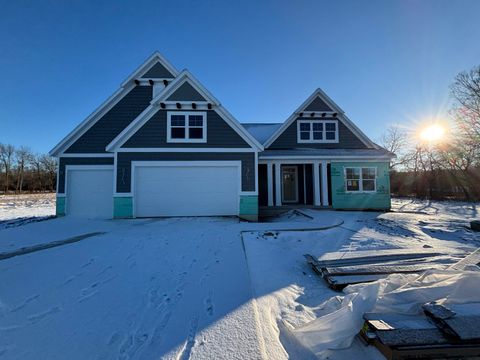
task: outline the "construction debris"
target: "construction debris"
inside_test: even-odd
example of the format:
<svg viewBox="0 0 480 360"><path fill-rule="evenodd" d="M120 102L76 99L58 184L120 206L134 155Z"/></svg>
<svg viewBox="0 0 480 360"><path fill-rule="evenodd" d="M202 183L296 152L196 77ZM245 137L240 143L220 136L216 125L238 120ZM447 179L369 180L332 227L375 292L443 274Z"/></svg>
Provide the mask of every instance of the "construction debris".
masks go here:
<svg viewBox="0 0 480 360"><path fill-rule="evenodd" d="M434 303L428 303L423 306L425 316L414 315L366 313L364 317L365 322L359 336L368 344L375 346L386 358L391 360L419 358L425 359L452 358L470 358L480 356L480 332L475 324L479 322L480 307L478 303L463 304L456 307L462 312L458 314L445 306Z"/></svg>
<svg viewBox="0 0 480 360"><path fill-rule="evenodd" d="M312 267L314 271L323 277L330 287L335 290L341 290L348 285L375 281L386 277L391 274L398 273L421 273L427 270L438 269L444 269L452 265L457 264L464 254L447 255L440 253L420 249L408 253L400 249L384 250L328 253L317 259L310 254L305 255L307 261Z"/></svg>

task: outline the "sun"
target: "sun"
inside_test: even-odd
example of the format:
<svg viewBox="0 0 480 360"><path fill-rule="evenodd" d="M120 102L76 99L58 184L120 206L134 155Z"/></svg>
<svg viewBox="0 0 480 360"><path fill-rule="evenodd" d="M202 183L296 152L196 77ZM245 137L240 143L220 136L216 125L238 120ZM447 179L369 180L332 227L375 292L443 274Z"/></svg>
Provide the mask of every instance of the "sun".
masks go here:
<svg viewBox="0 0 480 360"><path fill-rule="evenodd" d="M446 131L445 127L439 124L430 124L423 128L420 132L420 139L426 142L438 142L444 139Z"/></svg>

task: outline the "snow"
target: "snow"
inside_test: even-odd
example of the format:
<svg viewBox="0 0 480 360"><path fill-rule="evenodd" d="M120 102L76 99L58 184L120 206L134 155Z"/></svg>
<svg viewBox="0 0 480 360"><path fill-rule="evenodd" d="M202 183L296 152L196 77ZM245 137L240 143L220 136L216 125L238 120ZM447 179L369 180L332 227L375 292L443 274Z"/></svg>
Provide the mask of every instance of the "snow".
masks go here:
<svg viewBox="0 0 480 360"><path fill-rule="evenodd" d="M468 220L478 217L475 204L461 203L423 202L400 199L394 201L394 213L301 210L305 215L290 213L270 223L245 223L233 218L178 218L95 221L65 217L0 229L0 253L98 231L106 233L74 243L0 261L0 357L7 359L189 359L260 359L317 358L293 334L293 330L313 321L337 308L343 295L332 290L310 269L303 256L306 252L319 257L327 252L378 249L406 249L458 254L476 249L480 243L480 235L467 229ZM382 359L381 355L372 347L366 347L355 339L351 347L341 350L325 350L318 354L319 358L340 359L357 358ZM28 217L36 214L35 206L15 206L20 212L2 218Z"/></svg>
<svg viewBox="0 0 480 360"><path fill-rule="evenodd" d="M40 221L55 215L55 193L40 193L38 194L4 195L0 195L0 229L7 227L11 227L34 221Z"/></svg>

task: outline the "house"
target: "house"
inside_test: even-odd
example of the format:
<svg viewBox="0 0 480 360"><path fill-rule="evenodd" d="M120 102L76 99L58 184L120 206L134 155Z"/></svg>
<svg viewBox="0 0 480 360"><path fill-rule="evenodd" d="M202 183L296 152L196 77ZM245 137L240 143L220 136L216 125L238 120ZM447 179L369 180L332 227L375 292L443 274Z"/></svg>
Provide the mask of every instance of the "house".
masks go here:
<svg viewBox="0 0 480 360"><path fill-rule="evenodd" d="M159 53L154 53L122 83L119 89L59 143L49 154L58 158L57 195L57 216L65 215L108 218L233 215L255 221L260 209L305 205L329 207L336 209L390 209L389 174L389 161L394 155L372 142L322 90L318 89L284 122L277 124L240 124L221 104L188 70L178 71Z"/></svg>

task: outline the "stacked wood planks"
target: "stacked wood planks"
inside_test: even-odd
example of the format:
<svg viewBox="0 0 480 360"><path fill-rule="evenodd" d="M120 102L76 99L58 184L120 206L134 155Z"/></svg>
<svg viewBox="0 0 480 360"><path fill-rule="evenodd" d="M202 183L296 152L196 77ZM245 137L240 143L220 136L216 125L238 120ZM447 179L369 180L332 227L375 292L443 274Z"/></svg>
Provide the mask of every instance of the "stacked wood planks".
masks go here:
<svg viewBox="0 0 480 360"><path fill-rule="evenodd" d="M317 259L311 255L305 255L307 261L312 267L315 272L322 276L331 289L341 290L348 285L375 281L386 277L391 274L398 273L421 273L427 270L438 269L444 269L456 263L463 257L463 253L447 255L422 249L411 251L404 249L395 249L391 250L382 250L328 253Z"/></svg>

